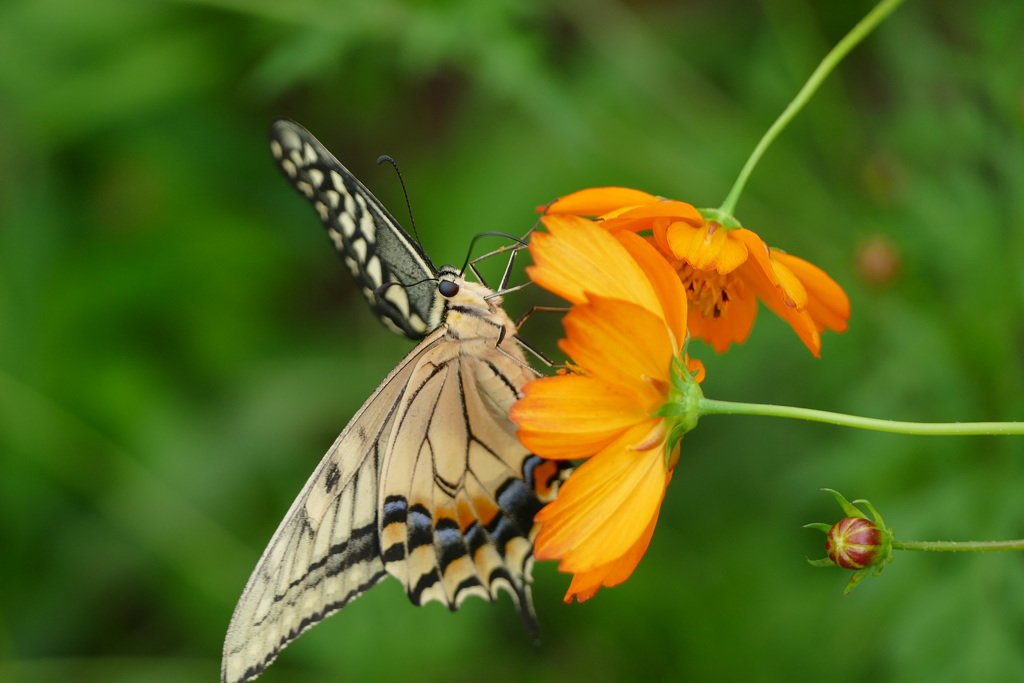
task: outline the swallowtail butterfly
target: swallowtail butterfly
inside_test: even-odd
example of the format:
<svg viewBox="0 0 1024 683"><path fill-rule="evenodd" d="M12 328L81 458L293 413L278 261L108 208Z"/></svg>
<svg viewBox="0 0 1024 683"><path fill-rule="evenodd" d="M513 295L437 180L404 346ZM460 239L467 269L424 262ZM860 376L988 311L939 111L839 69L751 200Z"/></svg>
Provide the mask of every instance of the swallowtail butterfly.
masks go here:
<svg viewBox="0 0 1024 683"><path fill-rule="evenodd" d="M391 574L402 582L414 605L436 600L455 611L470 594L494 601L499 590L509 591L529 629L534 627L529 585L536 512L554 497L564 473L560 465L531 455L519 442L507 416L523 385L534 376L514 338L516 327L501 307L501 297L481 284L468 281L451 265L438 270L380 202L304 129L291 121L277 120L270 129L270 146L279 166L292 185L312 203L333 242L382 322L420 342L371 395L328 451L291 506L252 573L232 617L223 651L222 683L238 683L256 678L293 639Z"/></svg>

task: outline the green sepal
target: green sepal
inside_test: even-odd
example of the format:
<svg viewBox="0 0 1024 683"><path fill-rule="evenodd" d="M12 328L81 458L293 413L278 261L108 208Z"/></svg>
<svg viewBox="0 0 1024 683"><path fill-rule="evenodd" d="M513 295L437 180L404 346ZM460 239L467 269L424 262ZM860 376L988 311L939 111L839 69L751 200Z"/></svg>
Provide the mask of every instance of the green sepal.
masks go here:
<svg viewBox="0 0 1024 683"><path fill-rule="evenodd" d="M837 502L842 508L846 517L856 517L865 519L869 518L851 503L846 500L844 496L835 490L827 488L823 488L820 490L830 493L835 498ZM865 501L859 500L855 502L867 502Z"/></svg>
<svg viewBox="0 0 1024 683"><path fill-rule="evenodd" d="M718 223L728 230L742 228L741 222L730 214L724 212L717 208L702 208L697 210L706 221L714 221Z"/></svg>
<svg viewBox="0 0 1024 683"><path fill-rule="evenodd" d="M680 424L675 426L669 434L666 453L671 453L677 443L681 441L683 437L689 430L685 425Z"/></svg>
<svg viewBox="0 0 1024 683"><path fill-rule="evenodd" d="M652 413L652 417L662 417L666 418L686 416L689 411L688 406L684 403L668 402Z"/></svg>
<svg viewBox="0 0 1024 683"><path fill-rule="evenodd" d="M700 387L684 364L685 346L684 351L672 359L670 370L672 389L666 402L652 413L652 417L664 418L670 430L666 451L666 467L676 446L686 433L696 427L700 415L699 408L703 396Z"/></svg>
<svg viewBox="0 0 1024 683"><path fill-rule="evenodd" d="M872 567L866 567L855 571L846 585L843 591L843 595L849 595L852 590L864 579L870 574L872 573ZM883 565L879 565L877 569L874 570L873 574L877 576Z"/></svg>
<svg viewBox="0 0 1024 683"><path fill-rule="evenodd" d="M673 387L678 393L688 393L690 384L696 384L691 375L683 363L681 357L672 357L670 375Z"/></svg>

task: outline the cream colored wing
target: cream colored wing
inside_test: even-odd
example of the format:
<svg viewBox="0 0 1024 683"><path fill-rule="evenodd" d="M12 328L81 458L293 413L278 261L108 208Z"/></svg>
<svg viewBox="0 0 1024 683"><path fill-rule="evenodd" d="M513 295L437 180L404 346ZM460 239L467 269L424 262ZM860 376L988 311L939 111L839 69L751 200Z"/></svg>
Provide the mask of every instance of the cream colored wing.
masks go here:
<svg viewBox="0 0 1024 683"><path fill-rule="evenodd" d="M238 683L256 678L285 646L310 627L340 609L387 576L381 556L378 529L378 473L403 395L412 377L422 365L420 359L431 354L445 334L441 328L422 341L384 381L360 409L325 456L289 510L254 569L235 610L225 640L222 665L222 683Z"/></svg>
<svg viewBox="0 0 1024 683"><path fill-rule="evenodd" d="M455 611L470 594L494 601L500 588L510 592L529 630L535 630L529 586L535 513L554 496L564 466L535 457L521 445L507 416L523 385L532 377L515 345L506 342L499 351L495 338L443 340L418 360L395 418L396 422L380 475L380 502L381 547L386 570L403 583L414 605L437 600Z"/></svg>

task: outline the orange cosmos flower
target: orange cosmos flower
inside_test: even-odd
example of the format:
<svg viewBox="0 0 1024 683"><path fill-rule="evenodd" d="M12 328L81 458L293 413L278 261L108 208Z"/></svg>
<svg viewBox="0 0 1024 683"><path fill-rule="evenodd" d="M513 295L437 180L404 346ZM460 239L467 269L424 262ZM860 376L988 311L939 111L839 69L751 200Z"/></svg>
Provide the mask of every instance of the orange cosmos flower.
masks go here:
<svg viewBox="0 0 1024 683"><path fill-rule="evenodd" d="M706 220L700 211L687 203L660 198L638 190L612 187L586 189L561 198L546 208L547 214L567 214L596 217L608 231L652 232L651 240L672 265L686 289L688 305L688 324L691 335L708 343L721 354L733 343L744 343L753 325L759 298L774 312L788 322L815 356L820 356L820 333L828 329L838 332L846 330L850 303L844 291L823 271L808 262L767 246L755 232L742 228L729 228L714 220Z"/></svg>
<svg viewBox="0 0 1024 683"><path fill-rule="evenodd" d="M648 547L671 474L678 458L678 443L669 446L676 420L656 415L661 407L679 397L672 375L673 359L684 359L686 323L682 284L669 265L648 242L629 232L613 234L578 216L546 216L544 222L550 232L535 234L529 248L536 264L528 269L531 279L575 304L563 320L567 336L559 345L575 363L567 374L531 381L510 414L519 427L518 436L525 446L541 457L560 459L587 459L562 486L557 499L536 514L541 526L533 552L538 559L560 559L559 569L574 574L565 602L589 600L601 586L614 586L630 576ZM703 378L703 367L692 361L687 372Z"/></svg>

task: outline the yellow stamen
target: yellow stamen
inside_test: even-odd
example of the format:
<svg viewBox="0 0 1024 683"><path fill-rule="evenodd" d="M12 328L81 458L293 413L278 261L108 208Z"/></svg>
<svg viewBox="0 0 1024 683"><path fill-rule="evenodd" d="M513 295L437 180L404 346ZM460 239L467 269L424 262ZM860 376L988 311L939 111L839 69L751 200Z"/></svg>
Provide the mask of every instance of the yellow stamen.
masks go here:
<svg viewBox="0 0 1024 683"><path fill-rule="evenodd" d="M730 301L736 298L735 289L738 284L738 280L733 273L721 274L715 271L705 271L696 269L684 262L678 262L677 266L680 278L686 290L689 304L706 318L718 318L726 313Z"/></svg>

